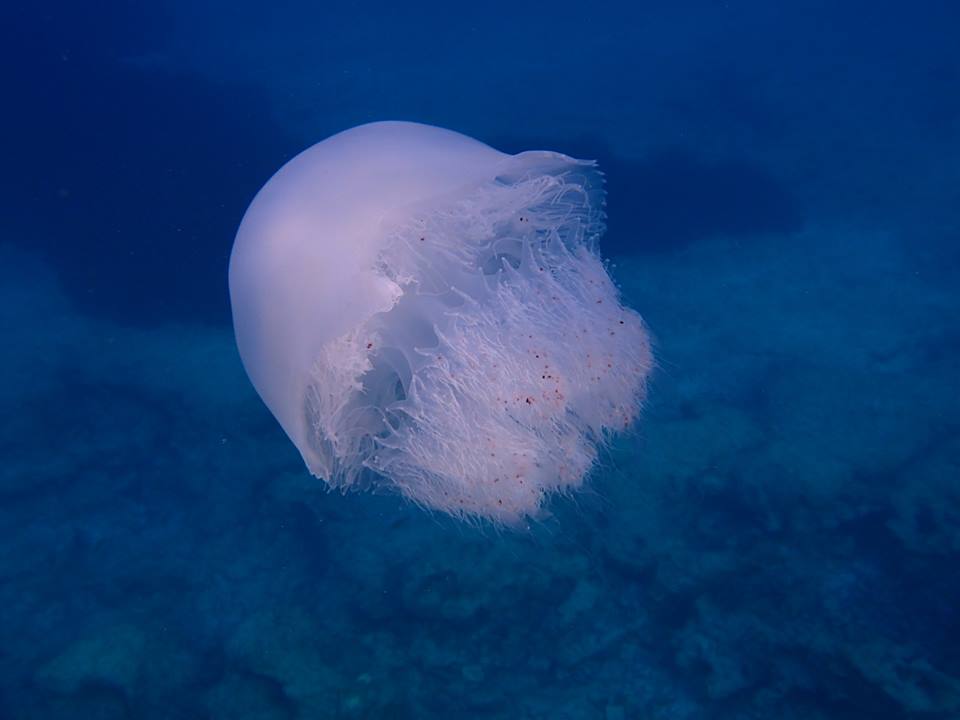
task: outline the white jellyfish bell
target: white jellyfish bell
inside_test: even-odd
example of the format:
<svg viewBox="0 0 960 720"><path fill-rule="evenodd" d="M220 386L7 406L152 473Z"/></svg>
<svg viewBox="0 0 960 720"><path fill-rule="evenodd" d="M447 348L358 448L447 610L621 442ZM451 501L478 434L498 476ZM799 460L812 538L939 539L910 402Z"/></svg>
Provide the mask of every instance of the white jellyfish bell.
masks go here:
<svg viewBox="0 0 960 720"><path fill-rule="evenodd" d="M630 426L638 415L652 361L648 335L640 315L624 307L595 246L604 226L602 177L594 163L540 150L510 156L456 132L408 122L376 122L341 132L294 157L259 191L242 220L230 258L229 283L237 345L251 382L302 455L309 470L337 489L382 483L427 508L509 524L539 514L548 493L579 487L609 434Z"/></svg>

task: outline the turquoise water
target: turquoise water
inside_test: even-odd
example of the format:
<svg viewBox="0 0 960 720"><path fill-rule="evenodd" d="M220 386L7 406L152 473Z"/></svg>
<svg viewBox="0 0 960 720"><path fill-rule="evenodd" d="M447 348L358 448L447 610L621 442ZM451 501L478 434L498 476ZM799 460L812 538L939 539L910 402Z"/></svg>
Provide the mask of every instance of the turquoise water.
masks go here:
<svg viewBox="0 0 960 720"><path fill-rule="evenodd" d="M664 4L321 7L296 1L268 10L249 4L168 2L137 10L120 3L14 10L3 51L11 101L1 118L6 173L0 241L0 395L4 410L0 431L0 718L502 718L507 719L960 718L960 372L960 92L959 15L953 4L751 2ZM333 132L387 117L448 126L511 153L540 147L598 160L608 179L608 231L600 245L627 304L642 314L655 339L657 365L641 421L604 452L583 492L550 502L548 515L520 531L459 523L386 493L330 493L309 472L242 372L230 322L225 271L234 233L254 193L289 157Z"/></svg>

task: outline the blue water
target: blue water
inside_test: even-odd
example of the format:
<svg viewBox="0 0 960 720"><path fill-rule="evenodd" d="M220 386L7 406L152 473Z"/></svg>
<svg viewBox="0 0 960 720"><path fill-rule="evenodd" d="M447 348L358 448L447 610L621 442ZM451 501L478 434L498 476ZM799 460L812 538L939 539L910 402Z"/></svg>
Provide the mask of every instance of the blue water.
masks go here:
<svg viewBox="0 0 960 720"><path fill-rule="evenodd" d="M0 216L0 449L0 718L253 718L780 719L960 717L960 125L960 7L952 2L706 2L650 3L316 4L96 2L23 5L5 11L2 204ZM583 493L551 502L549 515L523 532L471 526L425 512L390 494L330 494L311 476L242 373L230 325L225 269L235 230L254 193L289 157L336 131L378 119L406 119L449 127L511 152L543 147L598 160L607 174L609 230L601 245L628 304L642 313L655 337L658 365L641 422L606 452Z"/></svg>

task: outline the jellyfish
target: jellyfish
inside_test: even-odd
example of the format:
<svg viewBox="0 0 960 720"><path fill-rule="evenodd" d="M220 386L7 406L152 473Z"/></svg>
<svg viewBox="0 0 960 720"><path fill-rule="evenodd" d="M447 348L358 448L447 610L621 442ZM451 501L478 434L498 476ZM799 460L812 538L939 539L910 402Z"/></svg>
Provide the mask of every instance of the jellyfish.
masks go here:
<svg viewBox="0 0 960 720"><path fill-rule="evenodd" d="M229 288L236 341L245 370L259 395L299 451L309 471L335 489L377 487L396 491L420 506L459 517L510 525L542 516L550 495L573 491L584 482L605 443L637 420L653 363L648 332L639 314L624 306L596 245L604 229L604 179L594 163L543 150L509 155L454 131L410 122L375 122L343 131L307 149L284 165L257 194L241 220L229 262Z"/></svg>

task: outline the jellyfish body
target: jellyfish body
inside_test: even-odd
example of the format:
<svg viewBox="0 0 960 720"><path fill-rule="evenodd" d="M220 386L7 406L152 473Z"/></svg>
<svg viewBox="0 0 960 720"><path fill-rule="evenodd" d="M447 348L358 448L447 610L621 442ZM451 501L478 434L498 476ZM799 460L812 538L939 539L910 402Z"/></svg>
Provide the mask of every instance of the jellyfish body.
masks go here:
<svg viewBox="0 0 960 720"><path fill-rule="evenodd" d="M551 152L502 153L459 133L414 123L380 121L341 132L294 157L260 190L242 220L231 255L229 278L235 332L241 358L255 388L298 449L310 471L337 489L375 484L392 487L420 505L458 515L511 523L538 514L548 493L579 487L609 434L629 427L638 415L652 363L648 334L639 315L619 303L619 294L597 252L596 241L603 230L603 181L594 164Z"/></svg>

